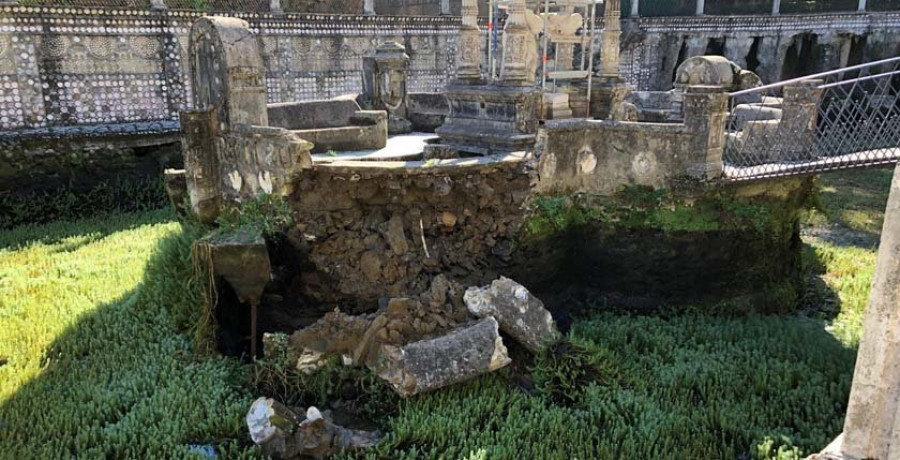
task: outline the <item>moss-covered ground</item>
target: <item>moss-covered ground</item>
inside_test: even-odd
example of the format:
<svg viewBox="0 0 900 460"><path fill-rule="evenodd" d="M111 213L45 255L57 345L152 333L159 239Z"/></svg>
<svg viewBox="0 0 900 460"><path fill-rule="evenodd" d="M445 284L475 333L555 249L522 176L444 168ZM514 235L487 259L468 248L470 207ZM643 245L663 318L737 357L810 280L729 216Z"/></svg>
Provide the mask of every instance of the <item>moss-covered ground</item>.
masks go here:
<svg viewBox="0 0 900 460"><path fill-rule="evenodd" d="M874 248L891 172L886 169L825 175L821 210L807 219L808 290L802 313L777 316L714 316L688 311L666 316L605 313L576 321L563 354L550 351L533 361L520 352L516 367L436 393L399 401L373 378L348 391L342 373L307 377L274 372L272 365L255 374L267 392L295 393L297 402L322 404L349 397L389 435L381 446L360 456L377 458L519 459L624 458L800 458L824 446L840 432L875 261ZM191 281L190 245L198 232L176 222L168 211L144 211L0 231L0 459L57 458L185 458L194 444L215 446L223 458L256 457L242 426L244 412L255 395L251 367L196 351L193 341L202 290Z"/></svg>

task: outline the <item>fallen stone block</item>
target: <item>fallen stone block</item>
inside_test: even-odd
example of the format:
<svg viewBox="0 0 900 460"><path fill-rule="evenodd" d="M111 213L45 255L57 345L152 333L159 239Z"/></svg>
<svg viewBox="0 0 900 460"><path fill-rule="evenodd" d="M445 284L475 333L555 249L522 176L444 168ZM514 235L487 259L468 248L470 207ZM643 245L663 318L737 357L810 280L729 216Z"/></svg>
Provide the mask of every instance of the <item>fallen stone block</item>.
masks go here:
<svg viewBox="0 0 900 460"><path fill-rule="evenodd" d="M437 338L416 342L400 347L388 345L382 346L373 369L379 377L390 383L400 396L409 396L441 388L473 378L502 368L511 362L499 333L497 321L493 318L485 318L468 326L462 327Z"/></svg>
<svg viewBox="0 0 900 460"><path fill-rule="evenodd" d="M324 459L346 450L361 449L375 446L382 438L381 433L348 429L335 424L314 407L309 407L304 418L288 407L270 398L260 397L252 404L246 419L251 438L261 449L264 455L279 459L294 459L305 458Z"/></svg>
<svg viewBox="0 0 900 460"><path fill-rule="evenodd" d="M531 351L536 352L546 345L555 342L559 336L553 317L540 300L535 297L523 286L505 277L501 277L489 286L469 288L463 297L469 311L477 317L495 317L502 330Z"/></svg>

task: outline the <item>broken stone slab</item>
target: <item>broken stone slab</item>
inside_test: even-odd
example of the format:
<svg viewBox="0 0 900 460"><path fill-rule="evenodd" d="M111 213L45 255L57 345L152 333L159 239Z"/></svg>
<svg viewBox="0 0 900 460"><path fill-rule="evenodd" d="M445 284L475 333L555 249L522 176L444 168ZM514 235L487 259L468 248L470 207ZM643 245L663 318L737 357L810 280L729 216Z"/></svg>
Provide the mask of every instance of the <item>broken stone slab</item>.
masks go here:
<svg viewBox="0 0 900 460"><path fill-rule="evenodd" d="M373 369L378 376L390 383L398 394L405 397L441 388L468 380L486 373L498 370L511 362L499 333L497 320L489 317L436 338L412 343L401 347L386 345L382 347Z"/></svg>
<svg viewBox="0 0 900 460"><path fill-rule="evenodd" d="M271 265L265 240L261 232L257 229L245 226L222 233L217 233L203 239L200 243L208 247L211 257L214 274L223 277L235 291L241 301L253 304L258 303L266 286L271 278Z"/></svg>
<svg viewBox="0 0 900 460"><path fill-rule="evenodd" d="M309 408L304 417L286 406L270 398L260 397L252 404L246 419L251 438L261 449L264 455L279 459L289 459L306 458L323 459L347 450L368 448L377 445L382 437L381 433L348 429L335 424L313 406Z"/></svg>
<svg viewBox="0 0 900 460"><path fill-rule="evenodd" d="M536 352L546 345L555 342L559 336L554 319L541 301L534 296L523 286L508 278L502 277L490 285L481 288L471 287L465 293L464 300L469 311L477 317L495 317L502 330L531 351Z"/></svg>

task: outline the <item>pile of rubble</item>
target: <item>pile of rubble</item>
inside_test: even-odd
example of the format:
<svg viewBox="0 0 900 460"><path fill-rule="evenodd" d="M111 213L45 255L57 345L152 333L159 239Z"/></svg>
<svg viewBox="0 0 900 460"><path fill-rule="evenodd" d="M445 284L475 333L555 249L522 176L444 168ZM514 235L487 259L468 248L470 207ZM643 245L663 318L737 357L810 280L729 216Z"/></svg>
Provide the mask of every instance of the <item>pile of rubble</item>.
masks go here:
<svg viewBox="0 0 900 460"><path fill-rule="evenodd" d="M558 340L559 334L552 316L542 303L522 285L503 277L484 287L472 287L463 292L462 286L440 275L433 279L430 290L415 298L394 298L387 301L373 314L352 316L336 311L329 313L316 323L292 334L288 347L299 371L311 372L325 363L329 356L342 356L345 364L366 367L391 385L399 395L406 397L442 388L503 368L511 362L501 336L502 331L533 353ZM253 441L262 447L264 454L277 458L326 457L342 450L364 448L377 444L381 433L346 429L331 422L327 413L322 414L314 406L308 409L305 417L271 399L259 398L246 416Z"/></svg>

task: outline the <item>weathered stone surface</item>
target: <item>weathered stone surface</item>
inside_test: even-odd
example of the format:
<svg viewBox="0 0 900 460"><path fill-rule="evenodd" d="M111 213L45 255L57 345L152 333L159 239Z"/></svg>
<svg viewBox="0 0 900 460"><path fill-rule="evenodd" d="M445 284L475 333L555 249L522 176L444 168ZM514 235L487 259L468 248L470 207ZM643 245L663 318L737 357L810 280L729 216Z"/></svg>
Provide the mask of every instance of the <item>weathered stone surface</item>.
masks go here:
<svg viewBox="0 0 900 460"><path fill-rule="evenodd" d="M213 222L227 203L236 204L265 194L290 195L294 177L302 170L313 166L309 152L313 145L287 130L268 126L269 119L266 104L265 68L260 47L247 22L235 18L205 17L197 21L191 29L192 77L195 111L181 113L183 138L182 147L185 160L186 180L191 200L191 208L201 221Z"/></svg>
<svg viewBox="0 0 900 460"><path fill-rule="evenodd" d="M386 110L389 116L389 134L402 134L411 132L412 124L407 118L408 99L407 82L410 58L406 53L405 45L395 42L385 42L377 47L373 56L363 58L363 92L360 98L367 109Z"/></svg>
<svg viewBox="0 0 900 460"><path fill-rule="evenodd" d="M180 216L186 216L189 210L189 199L187 187L185 170L167 169L164 172L164 178L165 188L170 201L176 212Z"/></svg>
<svg viewBox="0 0 900 460"><path fill-rule="evenodd" d="M864 335L861 341L844 428L843 442L840 450L849 458L895 459L900 458L900 166L895 171L887 206L870 302L863 327Z"/></svg>
<svg viewBox="0 0 900 460"><path fill-rule="evenodd" d="M224 278L235 291L241 301L252 303L259 301L261 295L271 276L271 266L265 241L259 231L243 227L230 232L214 235L203 240L199 243L208 246L212 259L213 270L215 274Z"/></svg>
<svg viewBox="0 0 900 460"><path fill-rule="evenodd" d="M407 253L409 249L409 245L404 230L404 223L402 217L398 214L396 214L384 224L381 226L381 232L391 249L395 255L401 256Z"/></svg>
<svg viewBox="0 0 900 460"><path fill-rule="evenodd" d="M349 429L336 425L315 407L308 408L304 417L287 407L270 398L258 398L252 405L246 417L248 428L253 442L260 446L263 454L278 459L295 459L306 458L321 459L328 458L343 451L373 447L383 438L380 433Z"/></svg>
<svg viewBox="0 0 900 460"><path fill-rule="evenodd" d="M400 347L386 345L382 347L374 367L378 376L389 382L400 395L409 396L452 385L504 367L511 362L499 333L497 321L492 318L485 318L473 324L462 327L446 335L436 338L413 343Z"/></svg>
<svg viewBox="0 0 900 460"><path fill-rule="evenodd" d="M559 335L554 319L541 301L534 296L523 286L505 277L501 278L482 288L472 287L466 291L464 299L469 311L477 317L495 317L502 330L531 351L535 352L558 339Z"/></svg>

